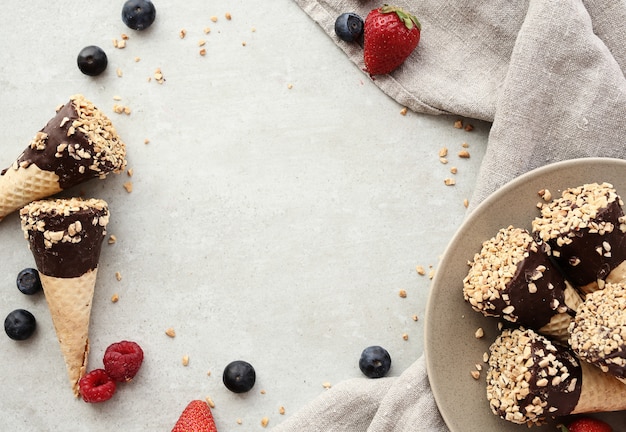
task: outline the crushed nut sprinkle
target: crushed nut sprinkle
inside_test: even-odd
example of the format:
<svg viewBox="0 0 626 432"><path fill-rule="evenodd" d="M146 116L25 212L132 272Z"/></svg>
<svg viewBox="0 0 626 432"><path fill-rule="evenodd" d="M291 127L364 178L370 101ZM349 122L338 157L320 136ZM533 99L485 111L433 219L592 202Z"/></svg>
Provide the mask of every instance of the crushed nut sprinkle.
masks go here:
<svg viewBox="0 0 626 432"><path fill-rule="evenodd" d="M460 150L462 151L459 151L458 155L460 158L464 158L466 159L470 158L470 154L469 151L465 150Z"/></svg>
<svg viewBox="0 0 626 432"><path fill-rule="evenodd" d="M608 205L618 200L621 206L623 204L612 185L606 182L601 184L595 183L587 184L577 187L564 190L561 197L555 199L541 206L541 216L534 219L532 223L533 232L537 232L543 242L555 239L563 244L569 244L579 230L587 228L600 234L612 232L615 227L613 223L596 219L600 211L608 207Z"/></svg>
<svg viewBox="0 0 626 432"><path fill-rule="evenodd" d="M585 300L579 307L576 315L569 328L571 346L580 358L599 367L605 372L610 372L622 379L626 379L626 285L614 283L605 283L604 288L587 296Z"/></svg>
<svg viewBox="0 0 626 432"><path fill-rule="evenodd" d="M580 365L570 351L563 347L554 344L548 339L531 330L518 328L505 330L496 339L490 348L489 367L487 374L487 396L493 413L516 424L538 425L545 422L546 417L560 416L569 414L576 404L580 395L581 375Z"/></svg>
<svg viewBox="0 0 626 432"><path fill-rule="evenodd" d="M515 308L511 303L507 291L507 285L513 278L516 273L518 265L529 256L529 250L536 250L537 246L529 232L523 229L511 226L499 230L496 235L483 243L480 252L475 254L472 262L468 263L470 268L463 282L463 293L465 300L469 302L473 309L487 316L502 316L509 321L516 322ZM498 305L504 301L504 307L499 310Z"/></svg>

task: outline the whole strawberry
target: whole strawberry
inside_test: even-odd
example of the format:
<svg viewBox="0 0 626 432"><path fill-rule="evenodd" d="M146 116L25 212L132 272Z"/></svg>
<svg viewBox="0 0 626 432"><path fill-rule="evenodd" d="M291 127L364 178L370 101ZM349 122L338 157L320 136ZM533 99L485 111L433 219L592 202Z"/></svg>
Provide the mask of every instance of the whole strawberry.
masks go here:
<svg viewBox="0 0 626 432"><path fill-rule="evenodd" d="M399 67L405 61L418 45L421 32L421 25L416 17L397 7L386 5L371 11L366 18L364 28L364 56L365 70L371 75L387 74Z"/></svg>
<svg viewBox="0 0 626 432"><path fill-rule="evenodd" d="M177 422L171 432L218 432L210 409L207 403L201 400L192 400L183 411Z"/></svg>
<svg viewBox="0 0 626 432"><path fill-rule="evenodd" d="M561 432L612 432L611 426L604 422L600 420L589 417L582 417L577 419L570 423L567 427L563 425L558 426Z"/></svg>

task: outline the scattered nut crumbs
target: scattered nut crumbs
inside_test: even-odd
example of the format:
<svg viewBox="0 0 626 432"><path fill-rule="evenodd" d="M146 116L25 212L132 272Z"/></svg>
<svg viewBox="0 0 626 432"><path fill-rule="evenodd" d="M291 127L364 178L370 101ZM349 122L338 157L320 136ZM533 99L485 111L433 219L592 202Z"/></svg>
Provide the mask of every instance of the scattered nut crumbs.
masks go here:
<svg viewBox="0 0 626 432"><path fill-rule="evenodd" d="M488 352L484 352L483 355L483 362L487 363L489 359L489 354Z"/></svg>
<svg viewBox="0 0 626 432"><path fill-rule="evenodd" d="M165 334L173 339L176 335L174 328L170 327L165 330Z"/></svg>
<svg viewBox="0 0 626 432"><path fill-rule="evenodd" d="M122 40L113 39L113 44L114 48L120 49L124 49L126 47L126 43L125 39L122 38Z"/></svg>
<svg viewBox="0 0 626 432"><path fill-rule="evenodd" d="M463 127L463 123L462 120L456 120L454 123L454 127L458 129L461 129Z"/></svg>
<svg viewBox="0 0 626 432"><path fill-rule="evenodd" d="M211 29L209 27L205 27L203 30L204 33L207 34L211 32Z"/></svg>
<svg viewBox="0 0 626 432"><path fill-rule="evenodd" d="M150 142L151 141L147 138L144 139L144 144L149 144Z"/></svg>
<svg viewBox="0 0 626 432"><path fill-rule="evenodd" d="M211 376L211 372L209 369L207 372L207 376Z"/></svg>
<svg viewBox="0 0 626 432"><path fill-rule="evenodd" d="M139 62L140 61L140 57L135 57L134 60L135 62Z"/></svg>
<svg viewBox="0 0 626 432"><path fill-rule="evenodd" d="M246 47L245 46L248 44L244 41L242 41L242 46Z"/></svg>
<svg viewBox="0 0 626 432"><path fill-rule="evenodd" d="M162 84L164 83L165 79L161 70L161 68L157 68L154 73L154 77L157 82L157 83Z"/></svg>
<svg viewBox="0 0 626 432"><path fill-rule="evenodd" d="M407 297L407 293L406 290L402 289L399 291L399 295L401 298L405 298Z"/></svg>
<svg viewBox="0 0 626 432"><path fill-rule="evenodd" d="M468 124L464 127L464 130L467 132L469 132L473 131L474 127L472 126L474 125Z"/></svg>
<svg viewBox="0 0 626 432"><path fill-rule="evenodd" d="M409 335L407 333L403 333L402 335L402 339L406 341L409 339Z"/></svg>
<svg viewBox="0 0 626 432"><path fill-rule="evenodd" d="M184 39L187 33L188 32L184 29L181 29L179 32L179 37L180 39Z"/></svg>
<svg viewBox="0 0 626 432"><path fill-rule="evenodd" d="M416 268L417 273L420 275L424 275L427 273L422 265L417 265Z"/></svg>
<svg viewBox="0 0 626 432"><path fill-rule="evenodd" d="M215 408L215 404L211 397L207 396L205 399L205 400L209 406L209 407L214 408Z"/></svg>
<svg viewBox="0 0 626 432"><path fill-rule="evenodd" d="M201 47L205 45L206 44L206 40L202 39L201 38L198 42L198 46Z"/></svg>
<svg viewBox="0 0 626 432"><path fill-rule="evenodd" d="M456 184L456 181L454 179L450 178L446 178L445 180L444 178L444 184L447 186L452 186Z"/></svg>
<svg viewBox="0 0 626 432"><path fill-rule="evenodd" d="M481 364L477 363L475 365L476 370L481 371L482 371L483 367Z"/></svg>
<svg viewBox="0 0 626 432"><path fill-rule="evenodd" d="M429 276L428 274L429 279L433 279L433 278L435 274L435 270L433 269L432 268L429 272Z"/></svg>
<svg viewBox="0 0 626 432"><path fill-rule="evenodd" d="M482 327L479 327L475 332L475 338L479 339L483 337L484 337L484 331Z"/></svg>
<svg viewBox="0 0 626 432"><path fill-rule="evenodd" d="M182 358L182 365L186 367L187 365L188 367L189 361L189 357L188 355L184 355Z"/></svg>
<svg viewBox="0 0 626 432"><path fill-rule="evenodd" d="M133 189L133 186L131 181L128 181L123 184L124 189L129 193L131 193Z"/></svg>
<svg viewBox="0 0 626 432"><path fill-rule="evenodd" d="M237 424L241 425L243 423L242 419L238 418L236 421Z"/></svg>
<svg viewBox="0 0 626 432"><path fill-rule="evenodd" d="M133 168L129 168L127 171L127 175L130 177L132 177L134 173L134 172Z"/></svg>
<svg viewBox="0 0 626 432"><path fill-rule="evenodd" d="M122 100L121 96L115 95L114 97L113 95L113 100L117 101L121 101Z"/></svg>
<svg viewBox="0 0 626 432"><path fill-rule="evenodd" d="M108 243L108 244L112 244L116 243L116 236L112 234L109 236Z"/></svg>
<svg viewBox="0 0 626 432"><path fill-rule="evenodd" d="M466 197L463 202L464 207L467 208L468 208L469 204L469 201Z"/></svg>
<svg viewBox="0 0 626 432"><path fill-rule="evenodd" d="M232 18L231 14L227 12L226 14L225 12L225 17L227 20L231 20Z"/></svg>
<svg viewBox="0 0 626 432"><path fill-rule="evenodd" d="M211 15L210 20L215 23L216 22L218 21L218 17L216 16L212 16Z"/></svg>
<svg viewBox="0 0 626 432"><path fill-rule="evenodd" d="M442 147L439 151L439 157L446 157L448 154L448 148L446 147Z"/></svg>
<svg viewBox="0 0 626 432"><path fill-rule="evenodd" d="M201 56L205 56L206 54L206 49L203 48L199 50L199 55Z"/></svg>
<svg viewBox="0 0 626 432"><path fill-rule="evenodd" d="M131 114L131 110L130 107L126 106L118 105L119 104L114 104L113 109L114 112L118 114L124 114L129 115Z"/></svg>
<svg viewBox="0 0 626 432"><path fill-rule="evenodd" d="M548 202L552 199L552 195L551 192L547 189L543 189L539 191L538 190L538 194L544 201Z"/></svg>
<svg viewBox="0 0 626 432"><path fill-rule="evenodd" d="M119 301L119 295L116 293L112 295L111 300L114 304L115 303Z"/></svg>
<svg viewBox="0 0 626 432"><path fill-rule="evenodd" d="M412 316L412 320L416 322L419 320L418 316L419 315L415 314Z"/></svg>
<svg viewBox="0 0 626 432"><path fill-rule="evenodd" d="M121 281L122 280L122 276L120 272L118 270L115 274L115 276L117 280L117 281Z"/></svg>
<svg viewBox="0 0 626 432"><path fill-rule="evenodd" d="M472 370L470 373L473 379L478 380L480 377L480 372L476 370Z"/></svg>
<svg viewBox="0 0 626 432"><path fill-rule="evenodd" d="M288 89L292 89L293 88L293 84L289 83L287 86Z"/></svg>
<svg viewBox="0 0 626 432"><path fill-rule="evenodd" d="M116 71L116 73L118 77L122 77L123 75L123 73L121 69L119 68L117 68Z"/></svg>
<svg viewBox="0 0 626 432"><path fill-rule="evenodd" d="M269 422L269 418L267 417L263 417L261 420L261 426L265 428L265 426L266 428Z"/></svg>
<svg viewBox="0 0 626 432"><path fill-rule="evenodd" d="M322 385L323 388L328 389L332 387L331 383L329 382L323 382Z"/></svg>
<svg viewBox="0 0 626 432"><path fill-rule="evenodd" d="M451 174L457 174L458 170L457 167L451 167L450 170Z"/></svg>
<svg viewBox="0 0 626 432"><path fill-rule="evenodd" d="M123 33L121 35L122 40L128 40L129 38L129 36L127 34Z"/></svg>
<svg viewBox="0 0 626 432"><path fill-rule="evenodd" d="M440 163L444 164L444 165L448 163L448 159L444 157L440 157L439 159Z"/></svg>
<svg viewBox="0 0 626 432"><path fill-rule="evenodd" d="M461 150L458 154L459 157L462 158L466 158L464 159L470 158L470 153L466 150Z"/></svg>
<svg viewBox="0 0 626 432"><path fill-rule="evenodd" d="M284 415L286 411L285 410L284 406L280 406L278 410L278 411L280 415Z"/></svg>
<svg viewBox="0 0 626 432"><path fill-rule="evenodd" d="M261 389L260 392L260 394L264 395L265 393L266 395L266 391L263 389Z"/></svg>
<svg viewBox="0 0 626 432"><path fill-rule="evenodd" d="M467 142L463 142L462 145L463 148L469 148L469 144Z"/></svg>
<svg viewBox="0 0 626 432"><path fill-rule="evenodd" d="M401 109L400 114L404 116L407 114L408 110L405 106L404 108Z"/></svg>
<svg viewBox="0 0 626 432"><path fill-rule="evenodd" d="M256 28L254 27L252 27L251 30L251 32L256 32Z"/></svg>

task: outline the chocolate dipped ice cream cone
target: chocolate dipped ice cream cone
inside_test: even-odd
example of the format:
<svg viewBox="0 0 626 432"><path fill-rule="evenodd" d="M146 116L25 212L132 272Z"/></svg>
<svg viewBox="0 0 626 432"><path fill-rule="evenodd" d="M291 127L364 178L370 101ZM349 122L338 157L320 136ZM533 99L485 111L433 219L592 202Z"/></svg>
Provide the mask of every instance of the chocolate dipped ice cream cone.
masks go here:
<svg viewBox="0 0 626 432"><path fill-rule="evenodd" d="M579 360L568 347L556 343L530 329L516 328L504 330L490 347L489 368L487 375L487 396L492 412L504 419L517 424L537 425L544 423L547 419L573 414L626 410L626 386L613 376L586 362Z"/></svg>
<svg viewBox="0 0 626 432"><path fill-rule="evenodd" d="M598 367L603 371L613 375L626 384L626 285L620 284L606 283L603 289L588 295L580 307L570 327L570 338L569 342L573 350L579 358Z"/></svg>
<svg viewBox="0 0 626 432"><path fill-rule="evenodd" d="M69 102L59 108L55 116L35 136L23 152L11 165L0 173L0 221L7 215L32 201L47 197L93 178L105 178L110 172L118 173L126 167L125 147L108 117L81 95L75 95L70 98Z"/></svg>
<svg viewBox="0 0 626 432"><path fill-rule="evenodd" d="M550 245L553 257L571 283L585 293L601 289L605 281L615 282L626 281L626 218L622 207L624 203L610 183L592 183L564 190L561 196L541 206L541 216L534 219L532 223L532 229L534 236Z"/></svg>
<svg viewBox="0 0 626 432"><path fill-rule="evenodd" d="M77 198L34 201L20 210L22 228L30 246L40 277L55 329L65 361L69 378L74 394L78 396L78 382L85 373L89 348L89 329L91 308L101 248L109 218L108 203L97 199L82 200Z"/></svg>
<svg viewBox="0 0 626 432"><path fill-rule="evenodd" d="M525 327L534 329L541 333L565 342L568 337L568 328L576 309L582 300L574 288L567 283L563 275L553 264L549 256L549 246L545 243L535 240L527 230L510 226L500 230L494 237L484 242L480 251L469 264L470 268L464 280L463 293L465 299L474 309L486 316L498 317Z"/></svg>

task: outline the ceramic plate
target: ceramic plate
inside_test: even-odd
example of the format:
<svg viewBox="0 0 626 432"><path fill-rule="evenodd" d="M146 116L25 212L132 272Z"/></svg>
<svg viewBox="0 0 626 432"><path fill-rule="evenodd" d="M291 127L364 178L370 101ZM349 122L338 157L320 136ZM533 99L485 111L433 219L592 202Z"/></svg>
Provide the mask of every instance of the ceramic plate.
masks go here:
<svg viewBox="0 0 626 432"><path fill-rule="evenodd" d="M491 413L486 397L485 368L477 381L469 373L476 368L475 364L483 364L483 354L496 337L498 333L496 320L487 318L476 312L464 301L462 293L462 281L468 270L467 264L480 249L482 242L494 236L499 229L511 225L529 229L533 218L540 214L536 205L541 199L537 192L542 189L549 189L557 197L563 189L593 182L611 182L622 197L626 197L626 161L602 158L586 158L566 161L546 166L523 175L495 192L471 213L454 236L440 262L433 284L426 315L425 346L428 371L435 398L445 421L452 432L515 432L529 429L524 425L516 425L500 419ZM626 417L623 412L596 415L610 422L615 430L626 430ZM555 431L554 424L531 429L538 431ZM474 338L475 331L482 326L486 335L481 339Z"/></svg>

